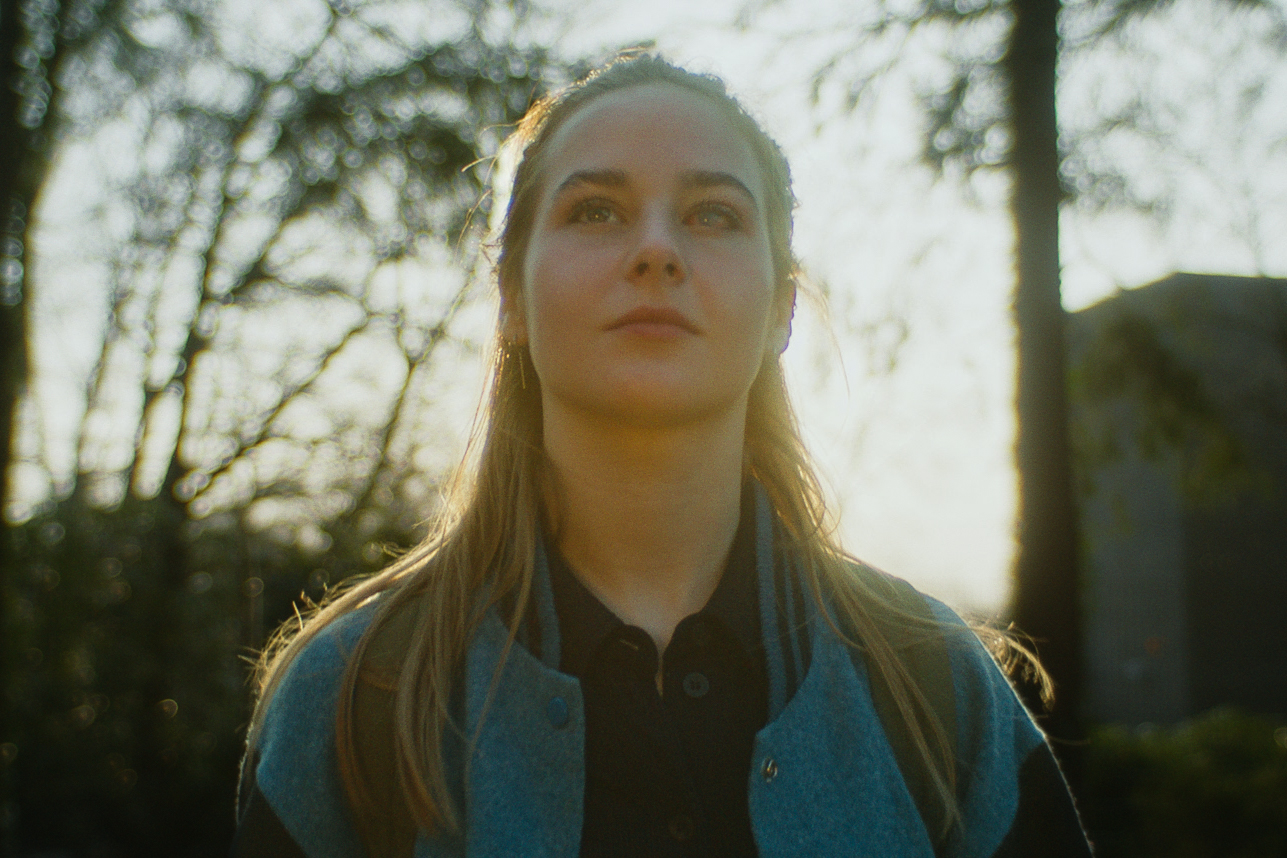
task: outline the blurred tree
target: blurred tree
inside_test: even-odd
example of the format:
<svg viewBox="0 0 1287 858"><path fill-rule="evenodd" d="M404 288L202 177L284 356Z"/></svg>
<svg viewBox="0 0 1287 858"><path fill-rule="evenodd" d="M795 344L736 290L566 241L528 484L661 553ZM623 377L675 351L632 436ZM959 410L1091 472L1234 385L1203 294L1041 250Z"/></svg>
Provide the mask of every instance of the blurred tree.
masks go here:
<svg viewBox="0 0 1287 858"><path fill-rule="evenodd" d="M8 498L12 485L11 461L14 444L15 415L26 386L28 367L27 313L29 304L25 288L25 226L41 168L42 133L49 112L50 80L61 58L60 41L52 37L55 29L51 10L45 4L7 0L0 7L0 498ZM1 705L0 713L0 852L12 853L15 843L15 770L11 767L17 748L5 739L12 735L15 718L7 705ZM8 584L19 562L6 518L0 526L0 640L10 641L11 619L7 597ZM9 647L0 645L0 675L9 676L15 667Z"/></svg>
<svg viewBox="0 0 1287 858"><path fill-rule="evenodd" d="M25 309L17 271L10 266L21 263L11 244L13 230L8 222L0 226L0 240L5 244L0 250L0 334L0 448L3 458L0 468L0 493L5 492L12 435L13 416L26 374L26 330ZM25 135L17 121L19 105L18 87L13 85L20 73L17 58L18 44L22 34L12 3L0 8L0 56L3 60L3 80L6 85L0 88L0 156L3 172L0 176L0 213L11 212L19 181L19 167L26 142Z"/></svg>
<svg viewBox="0 0 1287 858"><path fill-rule="evenodd" d="M1064 320L1060 286L1059 227L1060 187L1056 95L1059 0L1013 0L1013 22L1003 59L1010 123L1011 211L1015 228L1015 281L1013 309L1017 340L1016 429L1015 453L1020 487L1010 617L1021 631L1033 637L1039 656L1055 682L1056 696L1048 729L1058 740L1081 740L1081 625L1078 544L1067 414ZM1078 760L1065 749L1060 756L1072 781L1079 781Z"/></svg>
<svg viewBox="0 0 1287 858"><path fill-rule="evenodd" d="M338 485L358 500L373 493L392 442L385 411L415 404L414 376L444 339L470 285L453 256L457 238L469 254L478 232L464 230L485 181L473 166L494 151L499 128L524 107L535 85L526 57L482 38L491 9L482 6L458 23L466 32L432 43L416 27L445 26L440 12L433 24L400 20L401 4L377 3L335 9L303 1L276 9L274 22L229 19L227 5L204 3L130 9L95 49L77 57L75 74L98 80L97 91L122 91L119 103L78 90L58 180L77 184L71 202L50 186L36 238L48 237L41 260L53 294L70 270L106 279L106 321L85 383L83 419L73 433L75 469L95 502L111 505L129 491L194 500L198 514L267 497L282 500ZM373 400L329 404L330 383L349 390L358 356L371 365ZM56 449L26 446L28 472L43 468L55 489L71 485ZM296 25L291 41L278 45L260 41L255 24ZM59 241L72 226L82 228L73 247ZM286 450L274 442L299 439L310 448ZM298 521L331 520L311 507ZM138 70L121 81L118 69Z"/></svg>
<svg viewBox="0 0 1287 858"><path fill-rule="evenodd" d="M237 648L258 645L303 589L318 597L329 583L381 564L385 543L406 544L435 501L435 485L458 456L461 402L451 399L456 376L475 359L486 326L468 312L480 295L472 269L488 214L488 169L505 125L520 116L549 67L541 50L514 44L523 5L471 0L430 4L304 0L250 5L210 0L29 0L49 18L45 132L25 164L38 164L22 235L34 365L15 438L5 551L12 552L5 589L6 780L19 786L8 822L16 851L105 849L132 854L225 853L245 695Z"/></svg>
<svg viewBox="0 0 1287 858"><path fill-rule="evenodd" d="M9 458L12 447L13 418L26 377L26 304L23 291L24 225L33 194L34 174L32 153L40 150L41 130L47 115L50 72L57 67L59 41L49 37L53 28L46 10L38 3L6 2L0 9L0 78L5 86L0 87L0 237L0 445L4 456L0 471L0 493L7 495Z"/></svg>
<svg viewBox="0 0 1287 858"><path fill-rule="evenodd" d="M826 85L840 80L848 110L870 101L878 84L903 60L910 40L919 34L935 47L938 68L918 90L926 121L922 159L939 172L967 176L980 169L1004 169L1010 180L1010 209L1015 231L1013 316L1017 335L1016 461L1020 484L1011 617L1018 628L1035 639L1040 656L1056 682L1056 701L1045 726L1059 739L1078 739L1081 675L1077 536L1070 461L1059 249L1059 216L1061 204L1074 198L1091 207L1127 206L1158 214L1166 204L1165 193L1132 186L1130 170L1113 158L1112 144L1129 135L1151 147L1166 144L1165 124L1137 99L1082 126L1061 125L1056 114L1058 67L1070 58L1117 39L1126 47L1133 23L1171 5L1157 0L916 0L882 0L853 15L841 47L820 61L812 83L815 102ZM1263 41L1280 54L1287 41L1287 11L1270 0L1227 4L1264 16ZM1252 84L1243 90L1244 117L1264 94ZM742 17L748 21L775 1L752 3Z"/></svg>

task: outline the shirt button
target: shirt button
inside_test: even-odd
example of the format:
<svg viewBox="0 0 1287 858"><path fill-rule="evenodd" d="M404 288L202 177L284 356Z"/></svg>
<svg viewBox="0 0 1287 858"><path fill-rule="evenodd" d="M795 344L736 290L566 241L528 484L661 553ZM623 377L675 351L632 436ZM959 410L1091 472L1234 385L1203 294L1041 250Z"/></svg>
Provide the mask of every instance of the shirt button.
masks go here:
<svg viewBox="0 0 1287 858"><path fill-rule="evenodd" d="M778 774L778 765L772 757L767 757L762 761L761 774L765 782L772 782Z"/></svg>
<svg viewBox="0 0 1287 858"><path fill-rule="evenodd" d="M680 814L671 818L668 824L668 829L672 837L677 841L683 842L689 840L695 832L695 823L692 817L684 814Z"/></svg>
<svg viewBox="0 0 1287 858"><path fill-rule="evenodd" d="M706 676L699 672L691 672L684 677L682 685L685 693L692 698L700 698L704 696L708 693L710 686L709 682Z"/></svg>
<svg viewBox="0 0 1287 858"><path fill-rule="evenodd" d="M555 697L550 699L547 705L547 715L551 724L556 728L561 728L566 726L569 721L569 711L567 703L562 697Z"/></svg>

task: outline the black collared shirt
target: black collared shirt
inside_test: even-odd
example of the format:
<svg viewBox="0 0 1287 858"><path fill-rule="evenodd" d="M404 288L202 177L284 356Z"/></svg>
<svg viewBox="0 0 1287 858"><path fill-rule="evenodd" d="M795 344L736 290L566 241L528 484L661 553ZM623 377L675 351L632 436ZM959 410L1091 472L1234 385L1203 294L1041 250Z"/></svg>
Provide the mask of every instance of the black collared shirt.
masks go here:
<svg viewBox="0 0 1287 858"><path fill-rule="evenodd" d="M662 694L658 694L656 680L658 657L653 640L643 629L622 622L579 581L556 551L550 550L551 582L560 628L562 670L581 679L586 721L585 802L581 854L585 858L645 856L756 856L746 799L754 736L767 720L767 677L760 631L753 514L746 503L722 578L705 608L679 622L663 656Z"/></svg>

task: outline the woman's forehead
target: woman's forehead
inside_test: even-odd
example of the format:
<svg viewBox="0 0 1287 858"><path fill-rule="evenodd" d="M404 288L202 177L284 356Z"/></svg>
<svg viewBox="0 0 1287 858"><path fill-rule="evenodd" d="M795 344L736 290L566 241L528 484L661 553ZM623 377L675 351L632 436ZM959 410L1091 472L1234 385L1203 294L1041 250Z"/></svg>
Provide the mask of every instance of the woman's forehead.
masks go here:
<svg viewBox="0 0 1287 858"><path fill-rule="evenodd" d="M733 122L728 107L706 96L671 83L643 84L604 93L577 109L554 133L544 149L542 164L547 193L574 172L589 170L619 170L629 175L632 170L671 169L677 172L727 173L737 177L759 202L764 197L764 180L752 147Z"/></svg>

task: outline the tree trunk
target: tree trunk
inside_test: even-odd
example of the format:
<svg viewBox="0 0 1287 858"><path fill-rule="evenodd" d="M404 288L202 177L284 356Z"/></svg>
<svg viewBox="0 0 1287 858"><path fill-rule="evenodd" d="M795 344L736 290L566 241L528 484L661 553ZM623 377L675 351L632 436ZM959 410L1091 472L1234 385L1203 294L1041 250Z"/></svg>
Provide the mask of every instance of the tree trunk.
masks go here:
<svg viewBox="0 0 1287 858"><path fill-rule="evenodd" d="M15 413L27 378L26 303L23 288L23 279L17 271L0 272L0 603L8 614L8 576L15 574L18 560L13 535L3 513L12 492L12 456ZM16 50L22 31L17 15L17 2L4 2L0 7L0 242L24 238L21 222L15 223L20 178L27 136L17 120L19 98L15 85L20 69L16 61ZM16 842L16 826L10 809L15 806L16 784L10 772L10 760L4 759L0 782L0 853L13 854ZM0 671L6 677L12 673L11 654L7 634L0 637ZM15 736L6 704L0 723L0 738L7 752ZM12 265L22 261L23 254L6 245L0 248L0 263Z"/></svg>
<svg viewBox="0 0 1287 858"><path fill-rule="evenodd" d="M17 121L19 97L14 84L21 70L16 61L15 54L22 30L16 15L16 3L4 3L0 8L0 154L0 238L24 238L13 207L17 200L23 159L26 148L26 134ZM6 503L9 495L9 467L12 448L13 417L26 377L26 339L25 306L22 279L16 272L0 272L0 278L17 282L0 284L0 457L0 494ZM24 254L0 247L0 261L20 263Z"/></svg>
<svg viewBox="0 0 1287 858"><path fill-rule="evenodd" d="M1016 282L1013 307L1017 335L1016 456L1019 479L1018 551L1014 569L1012 617L1019 630L1033 637L1040 657L1055 682L1056 702L1044 725L1056 741L1056 750L1074 780L1078 769L1064 741L1080 739L1081 642L1076 525L1067 419L1064 319L1060 290L1058 215L1061 192L1055 103L1059 0L1012 0L1014 22L1004 63L1008 79L1013 134L1011 155L1012 211L1016 235Z"/></svg>

